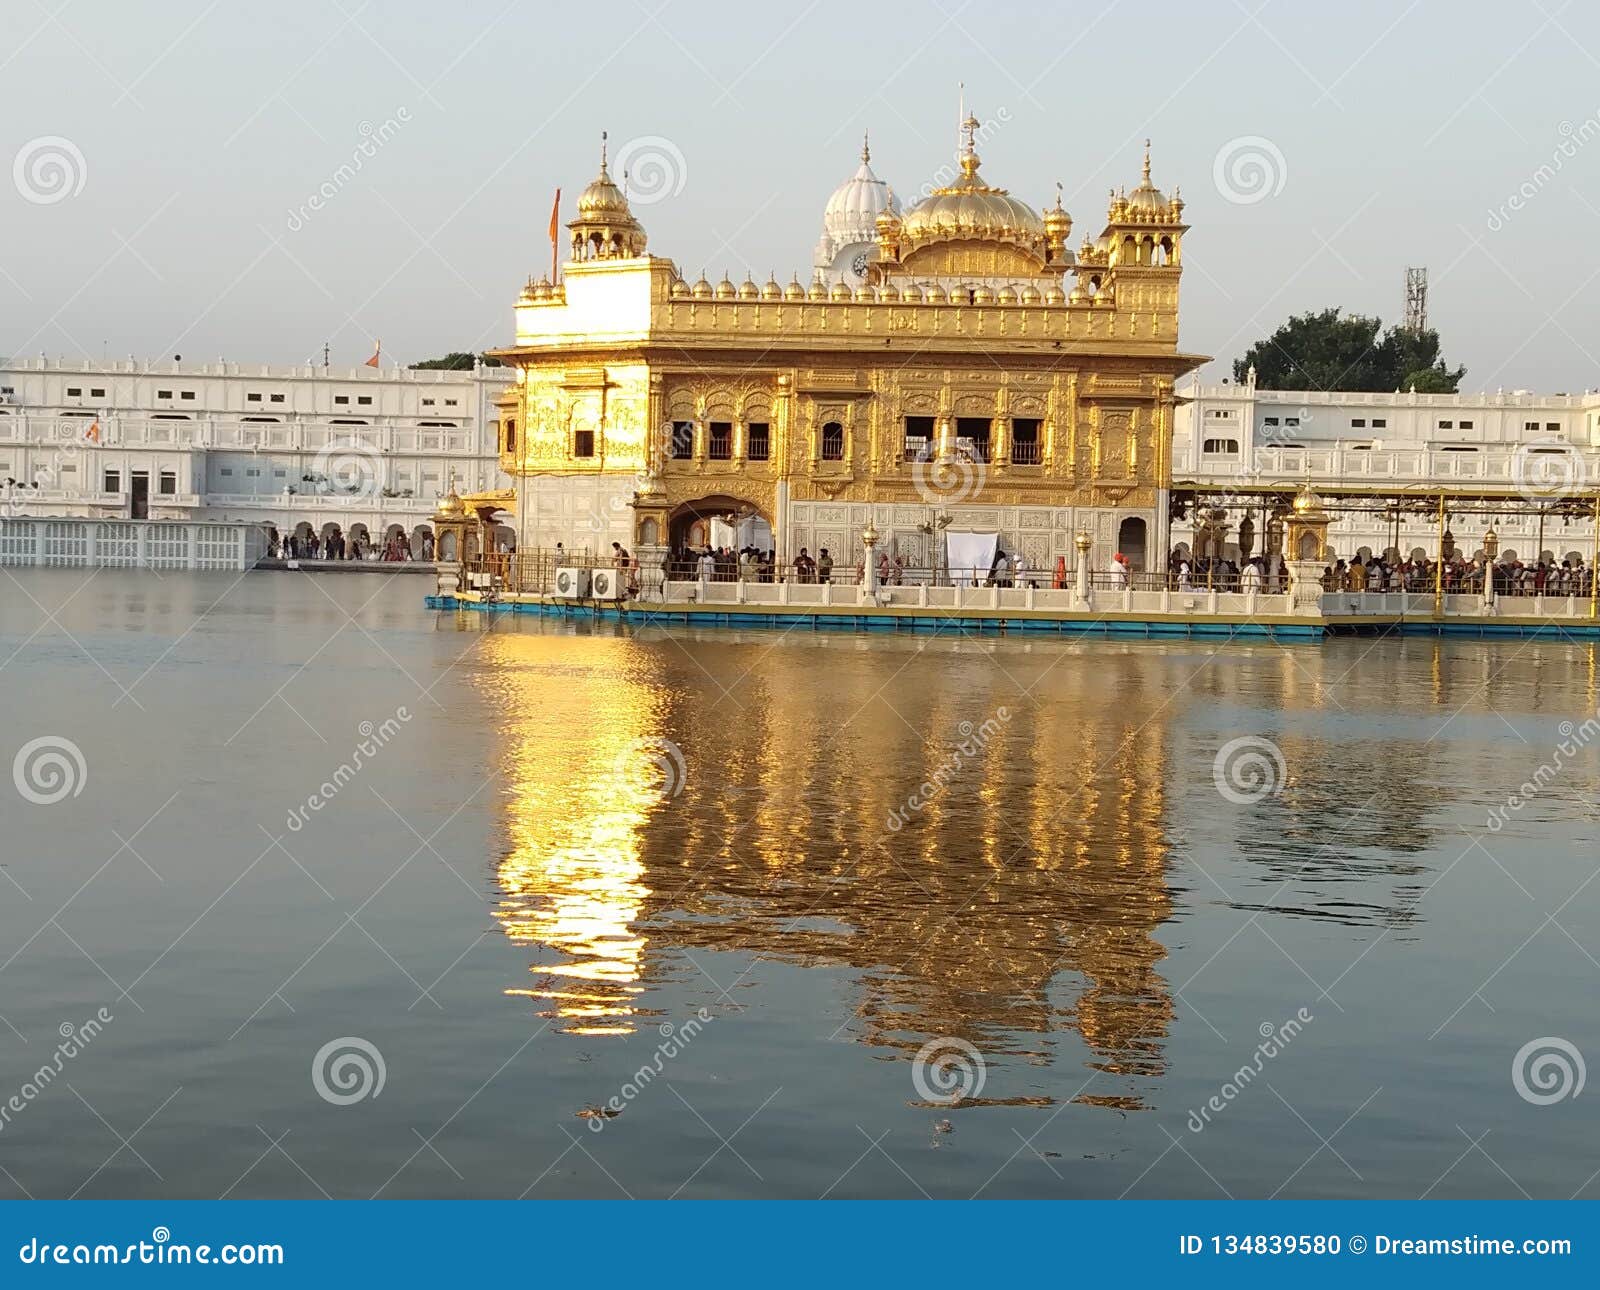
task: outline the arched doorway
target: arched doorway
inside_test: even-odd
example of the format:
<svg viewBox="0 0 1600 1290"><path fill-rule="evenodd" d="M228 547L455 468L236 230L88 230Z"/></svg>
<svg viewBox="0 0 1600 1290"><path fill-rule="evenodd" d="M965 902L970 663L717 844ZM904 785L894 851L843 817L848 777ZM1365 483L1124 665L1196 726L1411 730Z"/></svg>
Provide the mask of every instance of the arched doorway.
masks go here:
<svg viewBox="0 0 1600 1290"><path fill-rule="evenodd" d="M774 535L769 520L752 503L729 495L715 495L683 503L674 509L669 519L669 544L674 551L702 550L706 547L738 549L751 545L763 553L773 553L775 549Z"/></svg>
<svg viewBox="0 0 1600 1290"><path fill-rule="evenodd" d="M1141 517L1127 517L1120 522L1118 533L1118 551L1127 559L1130 569L1136 572L1146 569L1146 550L1147 528L1146 521Z"/></svg>

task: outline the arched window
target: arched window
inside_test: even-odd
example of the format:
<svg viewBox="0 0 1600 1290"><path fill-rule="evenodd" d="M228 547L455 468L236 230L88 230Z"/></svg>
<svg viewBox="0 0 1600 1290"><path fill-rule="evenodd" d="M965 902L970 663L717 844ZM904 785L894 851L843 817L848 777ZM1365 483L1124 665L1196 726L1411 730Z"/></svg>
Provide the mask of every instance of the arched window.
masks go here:
<svg viewBox="0 0 1600 1290"><path fill-rule="evenodd" d="M842 461L844 457L844 428L839 422L828 422L823 426L821 452L822 461Z"/></svg>
<svg viewBox="0 0 1600 1290"><path fill-rule="evenodd" d="M1202 452L1208 455L1238 455L1240 449L1239 440L1228 438L1208 438L1203 441Z"/></svg>
<svg viewBox="0 0 1600 1290"><path fill-rule="evenodd" d="M514 418L507 418L504 423L504 450L508 455L516 452L516 424Z"/></svg>

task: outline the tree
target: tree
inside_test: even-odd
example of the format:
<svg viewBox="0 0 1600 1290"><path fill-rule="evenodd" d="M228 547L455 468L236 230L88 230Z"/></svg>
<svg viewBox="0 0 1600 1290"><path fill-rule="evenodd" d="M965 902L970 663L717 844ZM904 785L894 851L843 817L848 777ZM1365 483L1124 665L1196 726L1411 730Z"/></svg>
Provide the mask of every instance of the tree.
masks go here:
<svg viewBox="0 0 1600 1290"><path fill-rule="evenodd" d="M1394 325L1381 335L1381 319L1356 314L1344 315L1339 307L1292 317L1268 338L1255 344L1234 365L1234 379L1245 382L1253 365L1258 388L1383 392L1410 389L1414 383L1418 392L1456 392L1466 368L1449 369L1440 356L1440 339L1436 330L1417 331Z"/></svg>
<svg viewBox="0 0 1600 1290"><path fill-rule="evenodd" d="M486 354L475 354L471 352L453 351L442 357L429 359L411 364L411 369L424 370L471 370L475 362L480 361L486 366L498 367L503 365L501 361Z"/></svg>

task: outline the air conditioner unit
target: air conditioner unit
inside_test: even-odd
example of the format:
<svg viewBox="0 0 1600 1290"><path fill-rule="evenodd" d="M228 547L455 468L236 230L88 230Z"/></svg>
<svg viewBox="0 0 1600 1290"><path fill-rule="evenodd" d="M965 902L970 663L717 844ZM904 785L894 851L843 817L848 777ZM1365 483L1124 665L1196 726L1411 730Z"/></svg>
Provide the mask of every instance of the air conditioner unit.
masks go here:
<svg viewBox="0 0 1600 1290"><path fill-rule="evenodd" d="M573 567L560 567L556 569L554 595L559 598L568 599L586 599L589 595L591 570Z"/></svg>
<svg viewBox="0 0 1600 1290"><path fill-rule="evenodd" d="M626 584L622 570L608 568L600 568L593 571L592 580L592 591L595 599L614 600L622 598Z"/></svg>

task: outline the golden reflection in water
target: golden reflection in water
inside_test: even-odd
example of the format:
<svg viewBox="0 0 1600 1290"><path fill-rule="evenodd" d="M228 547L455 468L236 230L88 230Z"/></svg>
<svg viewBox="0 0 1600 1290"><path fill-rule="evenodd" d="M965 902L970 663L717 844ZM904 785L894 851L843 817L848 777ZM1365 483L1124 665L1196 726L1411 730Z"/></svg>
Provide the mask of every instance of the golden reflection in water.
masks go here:
<svg viewBox="0 0 1600 1290"><path fill-rule="evenodd" d="M543 946L554 960L532 964L533 985L509 988L507 993L535 999L557 1030L582 1035L632 1034L648 941L641 928L649 895L639 837L648 815L649 788L636 774L619 777L608 771L634 762L629 751L651 719L652 690L646 683L628 681L627 670L596 649L587 664L582 654L542 637L488 636L482 649L494 672L481 679L508 718L496 757L509 847L496 872L502 895L494 913L514 943ZM578 694L583 698L562 723L559 741L531 719L528 703L558 709Z"/></svg>
<svg viewBox="0 0 1600 1290"><path fill-rule="evenodd" d="M500 714L509 850L500 865L501 923L512 939L553 950L556 961L533 966L535 985L514 991L538 1000L561 1029L589 1034L631 1032L643 990L706 949L854 970L858 995L843 1032L906 1057L938 1035L1049 1066L1080 1036L1089 1068L1114 1077L1080 1100L1138 1108L1137 1080L1160 1076L1173 1005L1155 930L1170 917L1163 793L1168 754L1164 725L1140 729L1168 700L1156 671L1123 657L1050 671L1047 703L1019 697L1015 668L1033 677L1051 666L1052 654L989 657L991 647L973 642L885 643L839 638L749 642L703 637L683 645L606 633L573 639L529 630L488 641L480 684ZM612 769L637 741L663 737L681 746L688 771L683 794L664 803L619 790ZM960 755L959 771L896 833L885 822L920 784L931 782ZM710 677L744 678L726 699ZM988 720L992 734L975 752L972 736Z"/></svg>

